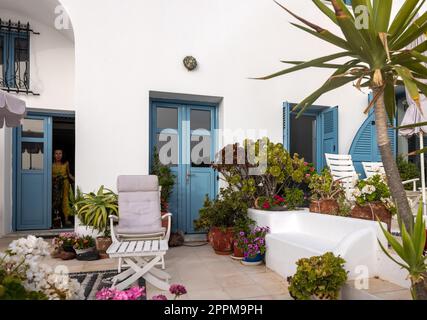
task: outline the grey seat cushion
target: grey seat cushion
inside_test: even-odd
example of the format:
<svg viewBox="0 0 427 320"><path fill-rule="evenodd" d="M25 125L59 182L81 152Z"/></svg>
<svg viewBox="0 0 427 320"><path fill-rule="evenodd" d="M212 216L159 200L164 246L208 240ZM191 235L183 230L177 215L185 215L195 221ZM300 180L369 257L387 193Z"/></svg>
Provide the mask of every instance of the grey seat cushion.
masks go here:
<svg viewBox="0 0 427 320"><path fill-rule="evenodd" d="M116 230L118 234L126 234L130 235L137 234L152 234L164 232L161 221L161 213L158 180L157 176L120 176L118 179L118 185L119 197L118 201L119 207L119 224Z"/></svg>

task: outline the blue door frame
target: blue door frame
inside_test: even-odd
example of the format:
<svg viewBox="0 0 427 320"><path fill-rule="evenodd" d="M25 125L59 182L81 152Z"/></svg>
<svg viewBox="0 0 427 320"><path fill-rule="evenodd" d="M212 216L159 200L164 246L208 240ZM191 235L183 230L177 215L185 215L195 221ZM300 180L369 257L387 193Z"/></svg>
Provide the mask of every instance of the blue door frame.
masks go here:
<svg viewBox="0 0 427 320"><path fill-rule="evenodd" d="M338 107L312 106L304 111L304 115L314 116L316 119L316 170L320 172L326 165L326 161L324 155L326 153L338 154L339 149L338 138ZM293 114L292 109L294 105L286 101L283 105L283 134L284 148L290 151L290 132L291 114Z"/></svg>
<svg viewBox="0 0 427 320"><path fill-rule="evenodd" d="M40 120L44 122L43 127L44 134L42 138L38 138L22 137L22 127L13 128L13 138L12 153L13 157L12 164L13 175L12 186L13 193L12 198L12 227L13 231L29 230L43 230L51 228L52 224L52 151L53 139L52 135L53 123L53 117L57 116L60 117L75 118L74 112L46 112L28 111L26 119ZM43 170L22 170L22 143L43 143L44 149Z"/></svg>
<svg viewBox="0 0 427 320"><path fill-rule="evenodd" d="M171 166L171 170L175 177L175 185L169 203L170 210L173 215L172 230L181 230L187 233L197 233L194 229L193 222L198 216L199 209L202 207L206 194L211 200L217 196L217 173L211 168L192 166L190 157L191 149L191 136L211 136L210 152L211 160L213 161L215 154L217 140L216 136L216 132L218 121L218 115L217 106L213 104L207 104L183 101L159 100L152 100L150 110L150 169L152 164L154 146L156 146L157 136L160 132L178 136L178 165ZM157 108L162 108L177 109L178 121L176 129L161 128L157 128ZM191 110L199 110L210 111L210 133L206 130L191 130Z"/></svg>

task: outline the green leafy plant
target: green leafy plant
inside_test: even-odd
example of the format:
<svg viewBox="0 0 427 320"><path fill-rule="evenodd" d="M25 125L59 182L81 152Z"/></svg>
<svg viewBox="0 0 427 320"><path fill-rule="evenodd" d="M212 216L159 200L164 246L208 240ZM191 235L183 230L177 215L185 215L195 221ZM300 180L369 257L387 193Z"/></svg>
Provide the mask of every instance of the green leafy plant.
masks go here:
<svg viewBox="0 0 427 320"><path fill-rule="evenodd" d="M418 178L420 178L421 172L420 174L420 170L416 164L407 161L403 156L404 155L398 155L396 162L397 162L397 165L402 181L406 181ZM404 189L411 190L413 189L412 184L406 184Z"/></svg>
<svg viewBox="0 0 427 320"><path fill-rule="evenodd" d="M408 271L412 286L411 292L414 299L426 299L427 297L423 294L427 286L427 269L426 262L427 256L424 255L424 250L426 242L426 225L423 216L423 206L421 202L420 204L413 231L408 231L405 225L399 221L401 236L401 243L379 223L382 230L388 242L396 253L403 261L399 261L393 257L380 241L378 241L385 254L393 261L400 266Z"/></svg>
<svg viewBox="0 0 427 320"><path fill-rule="evenodd" d="M347 199L345 189L339 181L334 181L330 171L328 168L324 168L320 174L317 173L311 176L311 180L309 184L309 188L311 192L311 200L316 201L329 200L333 200L337 201L339 210L338 215L343 216L348 216L351 209L351 204Z"/></svg>
<svg viewBox="0 0 427 320"><path fill-rule="evenodd" d="M95 240L93 237L89 236L84 236L82 237L77 237L74 242L74 246L73 244L74 249L81 250L95 247Z"/></svg>
<svg viewBox="0 0 427 320"><path fill-rule="evenodd" d="M211 166L220 173L220 177L233 189L241 191L244 200L248 202L251 207L255 206L256 201L260 197L274 201L274 197L283 194L286 189L301 188L310 181L311 175L315 173L315 169L296 154L291 156L281 143L273 143L267 137L256 141L246 139L242 145L237 144L226 146L217 154L215 163ZM257 174L250 173L257 168L260 170Z"/></svg>
<svg viewBox="0 0 427 320"><path fill-rule="evenodd" d="M217 199L211 200L207 197L206 198L203 206L199 212L199 219L195 220L194 223L195 229L199 231L207 231L214 226L225 230L226 228L235 227L243 222L250 223L250 221L247 217L248 204L242 200L242 193L239 191L235 191L230 188L222 188Z"/></svg>
<svg viewBox="0 0 427 320"><path fill-rule="evenodd" d="M83 194L83 200L79 201L76 205L78 209L77 215L80 221L86 226L91 227L101 232L106 236L110 236L109 219L110 214L118 216L118 196L112 191L101 186L96 193L92 192L91 193Z"/></svg>
<svg viewBox="0 0 427 320"><path fill-rule="evenodd" d="M309 300L313 298L334 300L338 299L340 290L347 280L347 272L344 268L345 260L340 257L336 257L333 253L329 252L321 256L316 256L309 258L304 258L297 261L297 270L294 276L288 278L289 285L289 291L292 297L297 300Z"/></svg>
<svg viewBox="0 0 427 320"><path fill-rule="evenodd" d="M286 188L284 192L284 197L287 209L290 210L294 210L299 207L303 206L305 201L304 197L305 197L304 191L298 188Z"/></svg>
<svg viewBox="0 0 427 320"><path fill-rule="evenodd" d="M357 204L363 206L373 202L381 202L392 214L396 214L396 207L391 197L391 193L389 188L385 180L385 176L378 174L364 180L358 180L353 193Z"/></svg>
<svg viewBox="0 0 427 320"><path fill-rule="evenodd" d="M69 202L69 214L73 216L77 215L78 211L78 207L77 204L81 201L83 200L83 194L80 188L78 187L76 188L76 192L74 192L72 185L70 185L69 192L69 199L68 204Z"/></svg>
<svg viewBox="0 0 427 320"><path fill-rule="evenodd" d="M161 187L161 206L162 212L168 212L168 202L172 193L175 182L175 177L172 173L171 168L161 163L158 152L155 146L153 154L153 162L152 167L151 174L157 175L159 180L159 184Z"/></svg>

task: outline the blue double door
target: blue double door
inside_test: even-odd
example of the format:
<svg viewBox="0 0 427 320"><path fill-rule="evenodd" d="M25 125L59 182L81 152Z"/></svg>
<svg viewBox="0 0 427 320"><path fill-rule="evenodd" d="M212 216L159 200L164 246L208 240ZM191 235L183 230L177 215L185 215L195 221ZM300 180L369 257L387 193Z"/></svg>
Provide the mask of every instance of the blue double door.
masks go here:
<svg viewBox="0 0 427 320"><path fill-rule="evenodd" d="M52 117L44 116L29 116L23 120L21 127L15 129L14 136L14 210L14 225L16 230L36 230L49 229L51 226L51 205L52 201L51 188L52 148Z"/></svg>
<svg viewBox="0 0 427 320"><path fill-rule="evenodd" d="M199 211L203 206L206 195L212 200L216 195L216 172L209 166L214 159L216 138L214 133L217 126L215 106L162 102L158 101L152 103L151 112L151 155L156 148L161 162L170 167L175 177L175 185L169 203L169 210L173 215L173 230L180 230L188 234L196 233L193 222L199 217Z"/></svg>

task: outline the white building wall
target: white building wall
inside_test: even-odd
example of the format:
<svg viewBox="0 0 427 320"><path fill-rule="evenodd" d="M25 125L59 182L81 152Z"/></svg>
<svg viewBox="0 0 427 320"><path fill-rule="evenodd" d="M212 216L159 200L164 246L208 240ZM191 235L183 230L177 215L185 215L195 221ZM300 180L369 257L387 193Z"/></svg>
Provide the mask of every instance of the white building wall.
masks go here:
<svg viewBox="0 0 427 320"><path fill-rule="evenodd" d="M19 98L25 100L28 108L35 109L60 110L74 111L74 46L73 41L66 37L53 27L53 20L52 25L48 25L32 18L13 11L2 8L2 1L0 1L0 19L5 20L20 21L24 23L30 22L31 27L41 35L31 35L30 46L31 55L30 58L30 74L31 90L40 94L40 96L36 96L20 94ZM8 233L12 231L12 130L4 128L0 130L0 236Z"/></svg>
<svg viewBox="0 0 427 320"><path fill-rule="evenodd" d="M77 58L76 71L77 150L76 169L77 183L86 191L92 190L103 184L113 188L118 174L143 174L148 172L149 144L149 90L223 97L220 113L221 128L234 129L267 129L269 137L275 141L282 141L282 105L283 101L297 102L319 87L329 76L330 71L318 70L309 70L268 81L255 81L247 78L269 74L286 66L280 63L281 59L300 60L340 51L294 28L288 23L290 16L271 1L245 0L218 0L214 1L202 0L147 0L141 1L125 0L118 2L114 0L62 0L73 21ZM317 104L340 106L339 148L342 153L348 152L352 139L365 117L362 112L368 101L367 95L361 94L350 85L320 99ZM321 24L330 25L329 21L321 20L317 9L310 1L288 0L288 6L303 15ZM185 55L193 55L199 60L199 68L193 72L188 72L181 63Z"/></svg>

